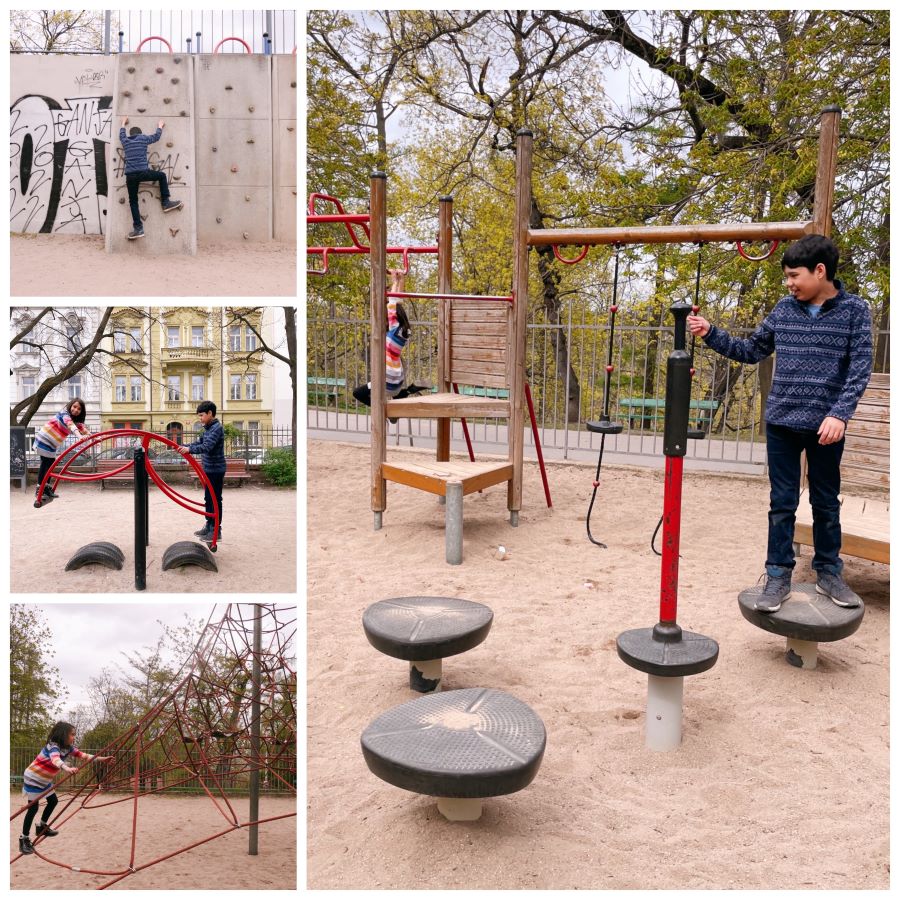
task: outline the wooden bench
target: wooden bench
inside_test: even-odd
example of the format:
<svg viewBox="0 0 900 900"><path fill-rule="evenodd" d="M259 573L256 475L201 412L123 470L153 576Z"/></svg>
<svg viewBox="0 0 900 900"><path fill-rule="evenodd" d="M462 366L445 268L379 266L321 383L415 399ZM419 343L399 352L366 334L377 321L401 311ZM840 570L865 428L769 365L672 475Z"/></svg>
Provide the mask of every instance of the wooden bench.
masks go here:
<svg viewBox="0 0 900 900"><path fill-rule="evenodd" d="M324 396L326 400L326 404L331 403L337 406L337 401L340 394L346 387L346 380L342 378L337 378L318 376L310 376L307 378L308 388L307 393L309 397L315 397Z"/></svg>
<svg viewBox="0 0 900 900"><path fill-rule="evenodd" d="M246 482L251 480L246 459L236 458L226 458L226 470L224 484L235 483L241 486ZM196 472L192 471L191 475L192 479L199 481L199 477Z"/></svg>
<svg viewBox="0 0 900 900"><path fill-rule="evenodd" d="M889 494L890 436L890 374L873 374L854 415L848 424L841 467L841 507L842 553L888 564L890 559ZM803 489L797 514L794 544L812 546L812 513L808 498L808 488Z"/></svg>
<svg viewBox="0 0 900 900"><path fill-rule="evenodd" d="M628 419L630 428L634 428L636 423L641 427L645 427L655 422L663 422L665 417L665 399L642 398L621 398L618 402L619 408ZM695 412L692 418L693 427L700 428L708 428L721 403L719 400L690 400L689 407Z"/></svg>

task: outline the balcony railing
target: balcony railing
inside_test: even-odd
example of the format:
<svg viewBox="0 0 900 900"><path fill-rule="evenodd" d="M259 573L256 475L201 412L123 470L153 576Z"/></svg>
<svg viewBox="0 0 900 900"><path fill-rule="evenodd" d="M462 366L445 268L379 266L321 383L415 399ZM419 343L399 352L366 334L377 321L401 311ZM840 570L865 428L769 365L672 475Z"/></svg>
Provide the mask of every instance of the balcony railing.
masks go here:
<svg viewBox="0 0 900 900"><path fill-rule="evenodd" d="M162 349L161 359L164 364L168 363L185 362L197 362L210 363L213 358L213 348L207 347L177 347L171 348L167 347Z"/></svg>

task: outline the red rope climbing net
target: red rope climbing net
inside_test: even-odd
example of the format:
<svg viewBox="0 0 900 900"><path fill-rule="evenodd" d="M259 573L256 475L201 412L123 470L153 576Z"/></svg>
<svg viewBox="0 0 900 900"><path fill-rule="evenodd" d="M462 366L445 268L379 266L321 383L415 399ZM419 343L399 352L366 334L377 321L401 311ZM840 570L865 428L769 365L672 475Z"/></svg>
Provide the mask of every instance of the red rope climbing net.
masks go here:
<svg viewBox="0 0 900 900"><path fill-rule="evenodd" d="M77 872L111 877L97 888L106 889L125 878L238 829L296 816L296 811L243 822L228 797L238 791L246 791L251 772L258 770L262 783L296 795L296 668L295 664L296 610L292 607L231 603L217 622L210 617L192 653L174 679L170 692L132 727L95 755L115 757L107 763L88 763L89 781L78 785L83 776L68 774L44 793L70 786L72 792L64 794L50 824L63 835L76 815L127 801L133 804L131 835L122 841L123 862L112 869L91 868L91 861L63 862L44 853L44 837L34 839L35 856L45 862ZM184 787L198 789L223 817L223 829L163 855L154 856L150 837L141 830L141 801L149 796ZM255 654L253 642L254 620L259 617L262 628L261 651ZM43 794L11 814L11 822L43 798ZM259 721L258 752L253 752L253 722ZM254 659L259 665L258 691L254 689ZM138 858L138 836L146 858ZM16 854L11 860L13 864L24 855Z"/></svg>

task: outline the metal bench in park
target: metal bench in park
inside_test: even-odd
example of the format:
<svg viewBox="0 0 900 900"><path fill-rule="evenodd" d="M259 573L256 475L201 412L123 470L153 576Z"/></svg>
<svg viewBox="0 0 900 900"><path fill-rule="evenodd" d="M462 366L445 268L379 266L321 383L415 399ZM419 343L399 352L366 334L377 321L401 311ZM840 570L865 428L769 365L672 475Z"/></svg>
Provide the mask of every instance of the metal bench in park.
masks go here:
<svg viewBox="0 0 900 900"><path fill-rule="evenodd" d="M250 481L251 477L248 470L247 460L242 458L226 458L226 463L225 484L232 483L237 483L240 487L245 482ZM191 476L193 480L198 480L199 476L193 472Z"/></svg>
<svg viewBox="0 0 900 900"><path fill-rule="evenodd" d="M308 386L307 393L309 398L316 398L317 403L319 397L324 397L326 404L330 403L337 405L338 396L343 392L346 387L346 379L342 378L318 376L308 376L307 381Z"/></svg>
<svg viewBox="0 0 900 900"><path fill-rule="evenodd" d="M665 400L656 398L632 397L632 398L619 398L618 405L624 416L628 418L630 429L650 427L654 422L663 422L665 417ZM697 428L708 428L721 404L719 400L692 400L688 403L692 414L691 418L693 426Z"/></svg>

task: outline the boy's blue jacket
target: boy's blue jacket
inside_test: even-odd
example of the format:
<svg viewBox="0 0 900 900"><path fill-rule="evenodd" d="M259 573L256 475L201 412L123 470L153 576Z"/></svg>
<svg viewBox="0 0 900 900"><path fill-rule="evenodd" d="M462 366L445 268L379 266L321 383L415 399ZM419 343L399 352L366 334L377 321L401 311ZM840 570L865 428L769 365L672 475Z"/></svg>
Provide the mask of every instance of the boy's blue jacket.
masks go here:
<svg viewBox="0 0 900 900"><path fill-rule="evenodd" d="M837 295L824 303L818 316L814 318L808 312L807 305L790 296L782 298L749 339L736 338L714 325L703 339L709 347L724 356L742 363L755 363L776 352L773 382L766 406L766 422L799 430L816 431L825 417L834 417L847 422L852 416L868 382L872 367L872 320L869 304L858 296L848 293L839 280L834 280Z"/></svg>
<svg viewBox="0 0 900 900"><path fill-rule="evenodd" d="M148 160L148 146L161 138L162 130L158 127L153 135L140 134L128 137L125 127L120 127L119 137L124 149L125 159L125 167L124 171L126 175L145 171L150 168Z"/></svg>
<svg viewBox="0 0 900 900"><path fill-rule="evenodd" d="M224 473L226 469L224 450L224 430L218 419L214 418L205 428L199 439L188 446L189 452L195 455L202 454L202 465L205 472L214 474L219 473Z"/></svg>

